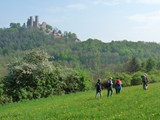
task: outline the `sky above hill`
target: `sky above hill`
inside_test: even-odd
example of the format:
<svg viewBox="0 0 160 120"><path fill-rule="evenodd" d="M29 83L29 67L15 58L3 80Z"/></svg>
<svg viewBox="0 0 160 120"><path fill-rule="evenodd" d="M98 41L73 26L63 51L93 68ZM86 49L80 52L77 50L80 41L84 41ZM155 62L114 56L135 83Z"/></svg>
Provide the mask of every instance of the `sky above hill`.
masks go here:
<svg viewBox="0 0 160 120"><path fill-rule="evenodd" d="M89 38L98 39L104 42L109 42L113 40L121 40L138 41L155 42L160 43L160 0L13 0L0 0L0 28L8 27L11 22L19 23L23 24L25 22L26 24L28 17L38 15L40 23L44 21L53 27L56 27L62 31L71 31L72 33L76 33L78 38L83 41Z"/></svg>

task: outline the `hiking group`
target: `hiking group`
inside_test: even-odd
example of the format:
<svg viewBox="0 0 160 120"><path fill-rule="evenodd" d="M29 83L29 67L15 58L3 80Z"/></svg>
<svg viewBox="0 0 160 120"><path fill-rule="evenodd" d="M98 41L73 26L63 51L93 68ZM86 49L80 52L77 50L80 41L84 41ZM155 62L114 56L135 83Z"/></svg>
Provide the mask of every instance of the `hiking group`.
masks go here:
<svg viewBox="0 0 160 120"><path fill-rule="evenodd" d="M110 77L107 81L105 87L106 85L107 91L107 95L108 97L113 95L113 88L115 85L116 94L119 94L122 88L122 83L120 79L118 77L116 80L115 84L113 84L112 77ZM101 83L99 78L98 81L95 86L96 86L96 99L99 93L101 98L102 94L102 87L101 89L102 84Z"/></svg>
<svg viewBox="0 0 160 120"><path fill-rule="evenodd" d="M116 94L120 94L120 92L122 89L122 83L120 79L121 78L116 78L115 83L114 85L113 83L113 79L114 78L110 77L105 84L105 86L107 89L107 97L114 95L113 94L113 88L115 88ZM96 96L95 96L97 99L99 93L100 97L102 97L102 85L100 81L100 79L98 79L98 81L95 86L96 88ZM149 81L147 77L147 74L145 74L141 76L142 82L142 86L144 90L147 90L148 86L148 83Z"/></svg>

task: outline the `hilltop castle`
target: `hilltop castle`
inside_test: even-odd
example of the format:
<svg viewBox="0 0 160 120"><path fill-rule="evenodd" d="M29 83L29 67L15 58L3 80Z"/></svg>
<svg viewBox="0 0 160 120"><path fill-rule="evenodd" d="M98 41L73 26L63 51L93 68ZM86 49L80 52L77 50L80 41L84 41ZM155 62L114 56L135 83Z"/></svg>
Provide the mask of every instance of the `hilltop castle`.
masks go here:
<svg viewBox="0 0 160 120"><path fill-rule="evenodd" d="M59 31L55 29L53 30L52 28L48 28L45 26L47 26L46 22L42 22L42 24L39 23L39 17L37 16L35 16L35 22L32 16L31 15L29 19L28 17L27 24L26 26L24 22L23 26L25 27L36 28L37 28L44 31L46 34L53 34L55 38L61 38L62 36L61 32L57 32Z"/></svg>
<svg viewBox="0 0 160 120"><path fill-rule="evenodd" d="M35 21L34 21L32 16L30 16L30 17L27 21L27 27L33 27L38 28L44 30L46 30L46 22L42 22L42 24L39 23L39 17L37 16L35 16Z"/></svg>

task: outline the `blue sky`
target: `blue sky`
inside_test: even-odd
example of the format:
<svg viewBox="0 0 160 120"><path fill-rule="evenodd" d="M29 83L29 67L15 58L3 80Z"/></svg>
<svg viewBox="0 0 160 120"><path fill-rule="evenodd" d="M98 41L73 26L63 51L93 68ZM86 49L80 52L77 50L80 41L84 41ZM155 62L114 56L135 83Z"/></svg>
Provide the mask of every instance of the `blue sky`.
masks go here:
<svg viewBox="0 0 160 120"><path fill-rule="evenodd" d="M104 42L109 42L113 40L121 40L138 41L155 42L160 43L160 0L13 0L0 0L0 28L8 27L11 22L19 23L23 24L25 22L26 24L28 17L38 15L39 17L40 23L44 21L48 24L61 30L76 33L78 38L83 41L89 38L98 39Z"/></svg>

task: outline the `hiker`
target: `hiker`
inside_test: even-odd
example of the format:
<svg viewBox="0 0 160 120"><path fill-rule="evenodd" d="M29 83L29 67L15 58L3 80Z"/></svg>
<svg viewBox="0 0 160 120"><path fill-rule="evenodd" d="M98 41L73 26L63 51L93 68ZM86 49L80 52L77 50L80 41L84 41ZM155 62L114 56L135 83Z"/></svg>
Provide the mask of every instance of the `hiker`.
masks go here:
<svg viewBox="0 0 160 120"><path fill-rule="evenodd" d="M145 74L141 76L142 80L142 85L144 90L147 90L148 86L148 83L149 81L147 77L147 74Z"/></svg>
<svg viewBox="0 0 160 120"><path fill-rule="evenodd" d="M96 99L98 96L98 92L100 94L100 98L102 96L101 89L101 83L99 78L98 81L95 86L96 88L96 97L95 95Z"/></svg>
<svg viewBox="0 0 160 120"><path fill-rule="evenodd" d="M112 96L113 92L113 85L112 78L111 76L107 82L107 89L108 93L107 91L107 97Z"/></svg>
<svg viewBox="0 0 160 120"><path fill-rule="evenodd" d="M122 83L120 79L118 78L117 77L115 85L116 93L117 94L119 94L122 88Z"/></svg>

